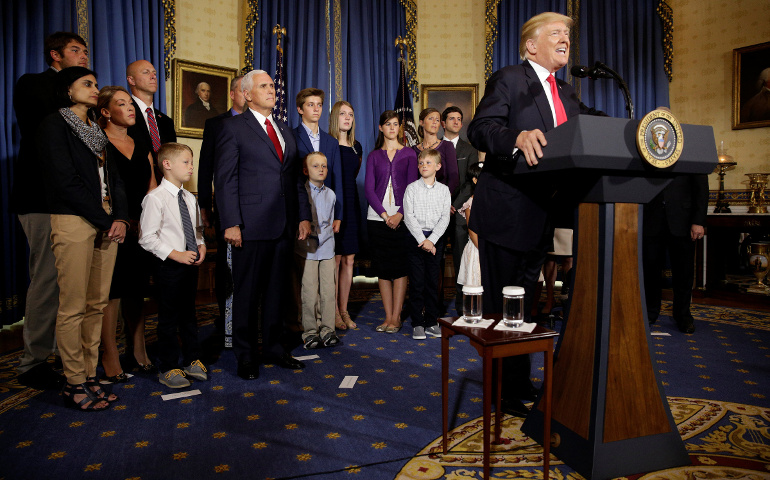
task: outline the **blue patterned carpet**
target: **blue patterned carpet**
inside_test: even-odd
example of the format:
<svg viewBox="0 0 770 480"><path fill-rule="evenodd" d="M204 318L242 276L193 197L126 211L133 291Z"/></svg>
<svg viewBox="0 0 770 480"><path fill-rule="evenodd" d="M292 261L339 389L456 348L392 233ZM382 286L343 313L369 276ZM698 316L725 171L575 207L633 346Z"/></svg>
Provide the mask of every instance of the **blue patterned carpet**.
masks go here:
<svg viewBox="0 0 770 480"><path fill-rule="evenodd" d="M307 361L307 369L292 371L266 365L257 381L246 382L235 376L235 359L229 351L210 367L210 381L192 384L202 394L164 402L159 395L171 392L154 378L138 375L114 390L121 398L108 413L83 414L63 408L57 392L40 392L18 386L14 371L20 351L0 358L0 479L123 479L294 478L387 480L400 479L477 479L481 477L481 358L462 337L451 340L450 384L451 452L446 456L439 455L441 431L440 338L414 341L408 326L395 335L373 332L384 316L377 295L351 308L360 329L344 333L342 347L312 351L321 358ZM654 330L671 335L653 337L655 356L677 424L693 461L693 466L635 476L628 479L770 478L770 319L766 313L696 305L696 334L681 335L670 318L662 316ZM520 433L520 419L506 417L502 436L512 442L494 448L492 477L496 479L542 478L542 448ZM551 479L583 478L557 460L551 462ZM202 339L211 332L214 305L199 308ZM358 376L353 389L338 388L346 376ZM535 376L542 375L542 358L533 355ZM298 348L295 357L310 353Z"/></svg>

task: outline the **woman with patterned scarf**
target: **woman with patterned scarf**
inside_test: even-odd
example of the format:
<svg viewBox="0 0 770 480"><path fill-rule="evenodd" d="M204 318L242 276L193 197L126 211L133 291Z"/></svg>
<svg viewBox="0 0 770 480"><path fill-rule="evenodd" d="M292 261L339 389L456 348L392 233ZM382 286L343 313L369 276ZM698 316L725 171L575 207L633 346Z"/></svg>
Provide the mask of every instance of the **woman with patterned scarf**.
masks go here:
<svg viewBox="0 0 770 480"><path fill-rule="evenodd" d="M118 396L105 392L95 380L103 312L108 296L118 245L125 237L128 220L126 196L114 162L106 153L107 137L91 117L90 109L96 106L99 92L95 73L80 66L62 69L57 75L57 94L65 107L45 118L37 131L37 143L42 164L40 171L45 183L51 218L51 236L60 291L56 330L57 341L67 382L63 391L65 405L85 411L105 410Z"/></svg>

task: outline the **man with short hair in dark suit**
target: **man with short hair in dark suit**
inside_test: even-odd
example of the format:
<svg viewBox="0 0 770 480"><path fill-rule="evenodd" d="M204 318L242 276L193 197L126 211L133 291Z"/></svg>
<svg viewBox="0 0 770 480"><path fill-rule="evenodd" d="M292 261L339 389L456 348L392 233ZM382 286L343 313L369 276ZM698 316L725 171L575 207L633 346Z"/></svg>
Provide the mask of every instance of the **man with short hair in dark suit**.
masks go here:
<svg viewBox="0 0 770 480"><path fill-rule="evenodd" d="M215 280L215 288L219 310L219 316L215 323L214 345L210 345L213 350L220 351L223 346L231 346L225 337L226 307L226 300L232 293L232 277L227 261L227 245L222 234L218 215L213 209L213 192L212 188L215 166L216 139L223 120L243 113L246 109L246 103L241 86L242 75L238 75L230 82L230 96L232 103L232 108L226 112L210 119L206 120L200 154L198 173L198 201L201 211L202 222L205 227L214 226L217 233L217 246Z"/></svg>
<svg viewBox="0 0 770 480"><path fill-rule="evenodd" d="M258 341L261 325L262 355L267 361L285 368L304 369L304 364L291 356L282 344L284 329L284 311L288 290L288 272L295 238L306 239L310 228L309 221L301 221L297 236L298 210L297 176L300 166L295 139L290 129L271 114L276 101L275 83L265 71L255 69L244 76L241 86L249 108L244 114L223 120L217 136L215 162L215 198L225 241L232 245L233 285L233 349L238 361L237 373L242 379L258 379L260 356Z"/></svg>
<svg viewBox="0 0 770 480"><path fill-rule="evenodd" d="M523 287L525 291L524 314L529 322L536 283L553 235L548 213L554 189L553 179L548 176L513 175L514 162L526 161L529 166L537 164L547 143L543 133L579 114L605 115L581 104L570 84L554 78L553 74L568 64L572 19L558 13L546 12L532 18L523 25L519 51L524 63L503 68L494 73L487 82L484 96L468 129L469 139L476 148L488 154L476 188L469 228L478 234L480 259L485 311L502 312L502 288L509 285ZM533 398L536 393L529 379L530 363L528 355L505 358L503 372L505 378L502 393L507 411L520 415L528 413L520 400Z"/></svg>
<svg viewBox="0 0 770 480"><path fill-rule="evenodd" d="M650 202L644 205L643 224L643 263L646 304L650 324L654 324L660 313L662 282L661 278L667 251L670 260L673 288L673 318L679 330L685 333L695 333L694 320L690 310L691 296L694 278L695 242L703 238L708 206L708 181L706 175L686 175L676 177Z"/></svg>
<svg viewBox="0 0 770 480"><path fill-rule="evenodd" d="M458 188L452 194L452 218L454 225L450 224L449 230L452 236L452 250L456 282L463 251L468 241L468 229L464 214L456 213L470 197L473 189L472 179L467 176L467 170L469 166L478 162L478 153L472 145L460 138L459 134L463 124L463 112L458 106L449 106L441 113L441 124L444 131L443 140L453 143L456 149L459 178ZM462 297L462 285L455 283L456 287L455 306L459 313Z"/></svg>
<svg viewBox="0 0 770 480"><path fill-rule="evenodd" d="M30 281L26 298L24 329L24 353L18 367L20 383L39 389L62 387L64 377L53 371L46 363L48 356L56 351L55 327L58 308L59 291L54 256L52 252L50 214L45 193L41 191L39 170L40 166L35 140L37 130L42 120L58 108L55 92L55 81L57 72L65 68L76 66L88 67L88 50L85 40L77 34L66 32L57 32L44 39L44 56L49 68L41 73L23 75L16 84L13 104L21 135L21 142L19 154L14 164L14 180L11 201L11 210L17 214L29 244L29 269Z"/></svg>
<svg viewBox="0 0 770 480"><path fill-rule="evenodd" d="M173 120L153 106L153 98L158 88L158 74L153 65L148 60L138 60L128 65L126 71L127 81L132 95L134 110L142 115L136 115L136 123L128 128L128 133L135 141L148 146L156 163L156 177L162 178L157 165L157 152L163 143L176 142L176 136ZM154 123L157 128L158 137L154 138L152 127ZM152 119L148 115L153 115Z"/></svg>

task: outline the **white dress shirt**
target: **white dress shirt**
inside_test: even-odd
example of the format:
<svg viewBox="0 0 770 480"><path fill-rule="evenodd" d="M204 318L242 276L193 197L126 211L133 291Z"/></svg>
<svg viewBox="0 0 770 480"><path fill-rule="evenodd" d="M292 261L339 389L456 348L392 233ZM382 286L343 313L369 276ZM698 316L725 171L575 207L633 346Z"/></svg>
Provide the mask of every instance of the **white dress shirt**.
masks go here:
<svg viewBox="0 0 770 480"><path fill-rule="evenodd" d="M439 241L445 232L450 220L451 195L447 186L435 180L433 185L427 185L424 180L421 178L408 185L405 191L403 203L404 211L404 223L418 244L426 239L424 232L432 232L428 238L433 244Z"/></svg>
<svg viewBox="0 0 770 480"><path fill-rule="evenodd" d="M272 116L272 113L270 116L266 117L260 113L253 109L249 108L259 123L265 131L267 133L265 122L265 118L269 119L275 131L280 143L282 151L285 152L285 141L279 128L277 127L276 122Z"/></svg>
<svg viewBox="0 0 770 480"><path fill-rule="evenodd" d="M178 193L181 189L195 230L196 244L200 245L204 243L199 207L196 199L193 194L183 188L179 188L164 178L159 186L146 195L142 203L142 210L140 221L139 244L146 250L152 253L162 260L166 259L173 250L183 252L187 250L184 232L178 200Z"/></svg>
<svg viewBox="0 0 770 480"><path fill-rule="evenodd" d="M154 108L152 103L149 105L145 104L142 100L137 97L132 95L132 98L139 108L140 113L143 115L148 132L150 132L149 127L148 115L146 111L149 106L154 113ZM157 119L156 122L157 125Z"/></svg>

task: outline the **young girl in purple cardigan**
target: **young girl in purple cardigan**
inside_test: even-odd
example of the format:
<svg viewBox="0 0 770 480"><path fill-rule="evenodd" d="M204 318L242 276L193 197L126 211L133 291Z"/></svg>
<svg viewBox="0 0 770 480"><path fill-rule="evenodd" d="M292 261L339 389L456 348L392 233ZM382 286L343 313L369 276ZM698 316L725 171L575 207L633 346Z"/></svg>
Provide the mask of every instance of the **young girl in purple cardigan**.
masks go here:
<svg viewBox="0 0 770 480"><path fill-rule="evenodd" d="M386 317L385 321L375 329L379 332L396 333L401 329L401 314L407 286L408 265L406 259L406 251L409 234L406 227L402 225L403 213L403 197L406 186L419 178L416 152L398 142L400 124L396 111L388 110L381 114L379 122L379 133L374 150L368 155L366 167L365 184L365 193L369 206L367 216L367 223L372 261L372 270L377 277Z"/></svg>

